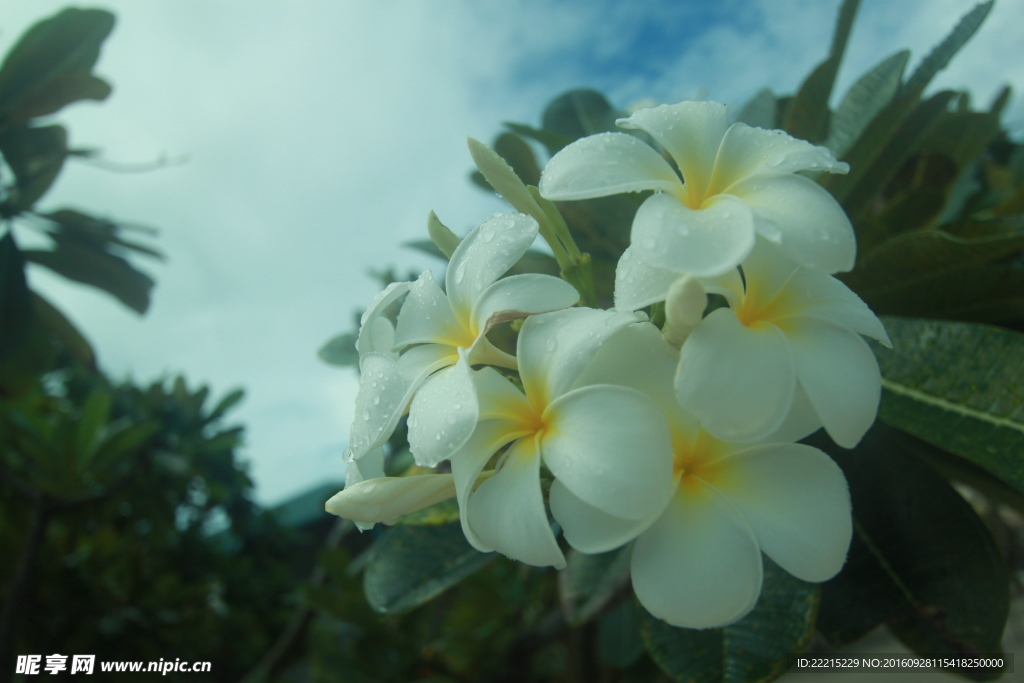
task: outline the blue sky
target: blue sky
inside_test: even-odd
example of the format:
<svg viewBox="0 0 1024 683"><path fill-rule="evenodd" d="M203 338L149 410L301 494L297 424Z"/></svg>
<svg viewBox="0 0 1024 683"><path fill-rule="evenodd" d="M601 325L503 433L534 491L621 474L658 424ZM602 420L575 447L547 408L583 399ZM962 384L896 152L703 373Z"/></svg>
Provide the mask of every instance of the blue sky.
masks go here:
<svg viewBox="0 0 1024 683"><path fill-rule="evenodd" d="M467 134L489 141L507 120L537 124L545 102L569 87L602 88L619 107L645 99L669 102L701 96L738 106L763 86L790 93L828 50L838 0L730 0L713 4L694 0L493 2L397 0L383 4L309 0L294 3L113 0L100 4L118 14L118 25L105 47L97 71L114 83L114 95L102 105L80 104L60 114L76 145L100 147L111 161L136 163L166 156L188 160L151 173L122 176L77 163L66 168L43 208L70 206L160 228L159 245L170 257L166 264L144 264L158 282L150 312L140 319L106 297L35 270L29 276L86 330L110 374L146 381L180 372L221 392L244 385L249 397L235 416L249 428L245 455L251 462L261 500L273 502L327 479L339 480L356 387L355 371L324 366L314 354L324 340L351 327L352 312L370 301L378 288L366 271L391 264L406 272L438 264L398 245L425 236L425 217L431 209L460 234L504 206L468 184ZM969 0L864 0L838 83L840 91L866 69L897 49L912 48L914 65L974 4ZM1000 0L982 30L935 85L971 89L984 104L1004 81L1024 89L1019 33L1024 0ZM29 24L62 8L63 1L8 2L0 18L0 50L5 51ZM1007 115L1021 132L1024 110L1018 97Z"/></svg>

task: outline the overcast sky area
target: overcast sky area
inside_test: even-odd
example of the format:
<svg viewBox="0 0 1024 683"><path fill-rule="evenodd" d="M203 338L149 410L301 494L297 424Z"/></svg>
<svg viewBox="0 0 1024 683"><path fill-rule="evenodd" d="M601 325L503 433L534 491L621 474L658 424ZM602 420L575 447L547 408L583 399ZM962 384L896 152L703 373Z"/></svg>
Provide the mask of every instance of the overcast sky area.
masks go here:
<svg viewBox="0 0 1024 683"><path fill-rule="evenodd" d="M142 383L183 373L192 385L208 383L217 395L244 386L248 397L232 417L248 427L245 449L262 503L275 503L312 486L343 479L343 453L357 386L355 369L326 366L315 355L326 339L353 328L353 312L367 305L379 288L367 271L394 265L400 273L431 267L440 279L438 262L398 245L425 236L425 218L431 209L460 235L505 205L470 185L466 135L490 142L506 120L537 125L545 103L570 87L597 87L619 108L640 100L675 102L700 96L738 106L762 87L789 94L827 53L839 0L657 0L630 3L607 0L476 2L470 0L362 2L331 0L232 3L207 0L117 0L96 4L118 15L95 72L115 86L107 102L74 104L55 118L68 126L72 146L101 148L108 161L137 164L165 157L186 160L149 173L121 174L70 161L40 208L79 207L87 212L160 228L158 243L169 259L163 263L133 260L157 280L150 312L141 318L104 294L68 283L42 270L30 270L31 284L48 294L90 337L108 374ZM912 49L911 68L949 31L974 0L863 0L838 81L838 96L860 74L899 48ZM976 107L986 107L1002 83L1024 93L1024 65L1020 45L1024 0L999 0L984 26L931 88L971 89ZM0 0L0 51L5 53L28 26L67 5L55 0ZM1024 107L1018 95L1004 116L1017 137L1024 133Z"/></svg>

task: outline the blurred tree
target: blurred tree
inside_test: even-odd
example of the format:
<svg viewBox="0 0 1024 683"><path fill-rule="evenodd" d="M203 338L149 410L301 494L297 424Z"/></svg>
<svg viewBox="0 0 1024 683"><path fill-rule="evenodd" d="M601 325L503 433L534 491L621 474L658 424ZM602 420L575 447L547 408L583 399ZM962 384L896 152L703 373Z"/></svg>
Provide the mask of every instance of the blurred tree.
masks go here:
<svg viewBox="0 0 1024 683"><path fill-rule="evenodd" d="M95 654L98 660L212 660L215 680L236 680L265 654L290 615L295 583L312 567L311 544L285 528L252 501L252 483L236 456L244 429L224 426L225 414L243 398L239 389L211 406L207 387L190 390L182 378L144 386L112 382L98 370L93 348L62 313L29 286L25 265L32 263L107 292L140 314L147 309L153 281L128 261L130 254L160 257L159 251L125 237L129 233L153 233L67 208L44 213L35 210L68 158L93 153L69 148L64 127L37 121L83 99L103 100L111 87L91 72L115 19L103 10L67 9L31 27L10 51L0 67L0 216L6 230L0 241L0 557L0 681L12 680L15 654ZM51 249L21 249L14 229L39 232L51 241Z"/></svg>

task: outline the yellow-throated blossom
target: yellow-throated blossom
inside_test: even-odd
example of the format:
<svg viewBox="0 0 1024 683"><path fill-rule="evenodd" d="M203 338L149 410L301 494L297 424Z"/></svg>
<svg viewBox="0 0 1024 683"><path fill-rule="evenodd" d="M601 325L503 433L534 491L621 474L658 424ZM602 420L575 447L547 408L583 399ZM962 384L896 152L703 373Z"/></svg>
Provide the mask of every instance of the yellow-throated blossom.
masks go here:
<svg viewBox="0 0 1024 683"><path fill-rule="evenodd" d="M720 439L742 443L761 439L773 431L793 412L803 414L792 418L823 427L837 444L852 449L875 420L882 384L877 361L861 334L890 345L883 325L860 298L835 278L799 265L762 239L742 264L742 278L738 271L703 280L709 290L724 295L729 305L711 312L686 336L674 382L681 405L697 417L705 429Z"/></svg>
<svg viewBox="0 0 1024 683"><path fill-rule="evenodd" d="M446 402L439 391L437 410L429 420L417 416L423 430L438 432L461 427L455 423L472 421L470 439L449 455L464 533L471 544L482 552L495 550L531 565L565 567L565 560L550 527L544 504L540 476L542 463L560 485L602 513L632 520L644 519L663 507L671 494L671 451L666 423L653 399L629 387L596 384L573 389L573 384L593 354L610 336L638 319L633 313L577 308L528 317L518 338L517 354L522 391L491 367L473 372L463 358L440 385L450 397ZM477 414L448 410L470 392L469 383L478 399ZM494 454L508 444L491 477L480 483L481 476Z"/></svg>
<svg viewBox="0 0 1024 683"><path fill-rule="evenodd" d="M637 209L626 259L692 275L719 275L736 266L753 248L756 233L777 244L802 265L828 273L852 269L855 257L855 240L851 224L834 198L814 181L794 173L807 170L847 173L849 165L835 160L828 149L793 138L781 131L756 128L740 123L728 124L725 105L711 102L685 102L641 110L617 122L620 127L645 131L671 155L683 177L656 151L636 137L625 133L602 133L578 140L557 153L545 167L539 186L542 196L552 200L577 200L635 191L656 191Z"/></svg>
<svg viewBox="0 0 1024 683"><path fill-rule="evenodd" d="M740 619L754 607L762 587L762 551L788 572L805 581L821 582L834 576L844 563L852 532L849 493L842 473L832 460L816 448L782 441L806 435L788 428L763 443L736 445L713 438L676 400L671 380L679 354L650 323L629 326L606 343L577 381L576 387L590 382L618 384L641 391L653 398L667 419L673 444L672 500L646 517L625 517L594 506L556 479L550 490L550 507L571 546L588 553L604 553L636 538L631 559L632 584L639 601L652 614L676 626L692 628L720 627ZM634 459L644 456L638 443L629 453Z"/></svg>
<svg viewBox="0 0 1024 683"><path fill-rule="evenodd" d="M430 403L430 378L455 363L461 349L471 364L488 363L515 369L515 359L487 341L486 332L496 324L537 312L573 306L579 295L568 283L548 275L526 274L498 279L518 261L535 239L539 228L535 220L522 214L496 215L473 229L453 253L446 274L446 296L427 270L414 283L394 283L380 294L363 317L357 347L360 354L361 377L355 417L350 434L349 460L357 461L384 444L418 391L427 393L422 402ZM404 296L395 326L386 313ZM417 439L418 433L413 429L409 439Z"/></svg>

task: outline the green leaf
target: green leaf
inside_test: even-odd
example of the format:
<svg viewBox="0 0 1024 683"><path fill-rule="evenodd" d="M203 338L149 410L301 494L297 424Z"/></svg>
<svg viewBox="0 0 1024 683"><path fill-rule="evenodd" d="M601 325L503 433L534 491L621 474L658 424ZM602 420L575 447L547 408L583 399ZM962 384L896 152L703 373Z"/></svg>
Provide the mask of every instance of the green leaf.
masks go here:
<svg viewBox="0 0 1024 683"><path fill-rule="evenodd" d="M358 366L359 358L356 346L357 333L351 332L336 336L324 344L318 351L318 356L322 361L332 365L343 366Z"/></svg>
<svg viewBox="0 0 1024 683"><path fill-rule="evenodd" d="M497 151L474 139L469 137L468 146L473 160L489 185L518 211L531 216L544 226L546 219L543 211L513 167ZM510 134L504 134L521 141L520 139ZM527 148L527 153L531 154Z"/></svg>
<svg viewBox="0 0 1024 683"><path fill-rule="evenodd" d="M614 121L622 115L612 107L601 93L588 89L579 89L566 92L549 103L543 115L542 126L545 130L563 136L571 141L597 133L618 130Z"/></svg>
<svg viewBox="0 0 1024 683"><path fill-rule="evenodd" d="M736 117L736 121L744 123L750 126L768 129L776 128L775 120L776 108L776 97L770 88L765 88L760 91L745 104Z"/></svg>
<svg viewBox="0 0 1024 683"><path fill-rule="evenodd" d="M846 159L852 168L847 176L830 175L823 183L838 199L856 227L870 209L878 194L903 167L906 161L930 135L932 130L948 112L948 105L957 95L951 91L945 91L936 94L908 112L904 106L890 106L870 124ZM902 97L896 103L904 103Z"/></svg>
<svg viewBox="0 0 1024 683"><path fill-rule="evenodd" d="M840 275L840 279L871 304L877 299L891 297L895 292L923 284L930 286L955 271L981 266L1015 255L1024 249L1024 233L969 239L960 238L938 230L902 234L887 241L867 254L853 272Z"/></svg>
<svg viewBox="0 0 1024 683"><path fill-rule="evenodd" d="M33 315L33 307L30 293L25 275L25 262L21 252L16 243L12 232L9 229L0 241L0 364L4 363L16 353L27 340Z"/></svg>
<svg viewBox="0 0 1024 683"><path fill-rule="evenodd" d="M494 558L494 553L483 554L471 547L465 539L459 523L436 526L413 526L399 525L386 530L377 540L371 550L364 574L364 588L368 602L378 613L399 614L408 611L425 603L478 570Z"/></svg>
<svg viewBox="0 0 1024 683"><path fill-rule="evenodd" d="M569 144L574 140L569 136L512 122L503 122L505 126L521 137L534 140L544 145L550 155L554 155L558 151Z"/></svg>
<svg viewBox="0 0 1024 683"><path fill-rule="evenodd" d="M892 101L899 89L903 73L910 54L910 50L903 50L892 55L878 64L856 81L847 92L831 119L829 135L824 144L830 149L837 158L842 158L874 118Z"/></svg>
<svg viewBox="0 0 1024 683"><path fill-rule="evenodd" d="M9 216L30 209L39 198L48 190L61 170L67 154L67 133L61 125L32 128L21 126L0 132L0 151L16 177L16 192L13 198L5 202L4 215Z"/></svg>
<svg viewBox="0 0 1024 683"><path fill-rule="evenodd" d="M650 656L674 681L700 683L738 683L750 681L771 681L783 674L788 666L787 654L804 651L813 634L819 599L819 586L795 579L765 556L764 579L761 595L754 609L740 621L720 629L698 630L673 627L642 610L640 616L640 631Z"/></svg>
<svg viewBox="0 0 1024 683"><path fill-rule="evenodd" d="M33 117L53 113L68 104L83 99L103 99L110 93L110 86L90 73L99 56L101 46L114 26L114 16L105 10L68 8L49 18L39 22L26 31L8 54L0 68L0 130Z"/></svg>
<svg viewBox="0 0 1024 683"><path fill-rule="evenodd" d="M884 390L879 415L882 420L942 449L971 461L1024 493L1024 334L986 325L896 318L885 318L885 325L895 348L877 351Z"/></svg>
<svg viewBox="0 0 1024 683"><path fill-rule="evenodd" d="M58 233L52 235L56 248L52 251L28 250L24 253L28 260L44 266L69 279L104 290L140 314L147 310L154 281L148 276L137 270L125 259L105 251L102 247L68 238Z"/></svg>
<svg viewBox="0 0 1024 683"><path fill-rule="evenodd" d="M840 8L829 57L816 67L803 83L787 107L783 128L795 137L817 143L825 140L829 128L830 110L828 105L832 90L859 4L859 0L845 0Z"/></svg>
<svg viewBox="0 0 1024 683"><path fill-rule="evenodd" d="M217 404L204 420L204 424L211 424L222 418L225 414L244 399L245 393L244 389L239 388L232 391L223 398Z"/></svg>
<svg viewBox="0 0 1024 683"><path fill-rule="evenodd" d="M492 146L495 152L505 160L513 170L518 178L527 185L539 185L541 170L532 149L521 137L512 133L505 132L499 135Z"/></svg>
<svg viewBox="0 0 1024 683"><path fill-rule="evenodd" d="M75 430L75 451L80 461L84 463L90 458L100 441L109 418L112 400L112 395L98 386L85 400Z"/></svg>
<svg viewBox="0 0 1024 683"><path fill-rule="evenodd" d="M840 574L823 585L818 628L837 647L859 639L885 621L907 645L922 655L997 653L1009 605L1008 578L1004 562L986 527L970 506L943 478L913 456L916 440L884 425L876 425L853 451L842 450L818 437L813 444L828 450L847 476L853 507L855 532L847 562Z"/></svg>
<svg viewBox="0 0 1024 683"><path fill-rule="evenodd" d="M122 238L121 234L127 228L108 220L96 218L72 209L62 209L55 212L40 215L56 224L56 233L60 238L107 250L113 246L133 251L162 260L164 255L155 249ZM151 234L147 228L135 227L135 232L145 232Z"/></svg>
<svg viewBox="0 0 1024 683"><path fill-rule="evenodd" d="M435 246L437 250L445 260L450 259L461 242L461 239L439 220L434 211L430 211L428 215L427 224L428 233L430 240Z"/></svg>
<svg viewBox="0 0 1024 683"><path fill-rule="evenodd" d="M598 656L600 660L614 667L625 668L633 664L644 652L644 643L639 631L639 612L643 610L632 600L627 600L602 617L598 623L597 636Z"/></svg>
<svg viewBox="0 0 1024 683"><path fill-rule="evenodd" d="M980 3L962 17L952 32L921 62L905 84L905 91L922 93L934 76L941 70L946 67L952 58L974 34L983 22L994 5L994 0L988 2Z"/></svg>
<svg viewBox="0 0 1024 683"><path fill-rule="evenodd" d="M632 543L613 551L592 556L572 549L567 555L567 568L558 575L560 604L566 619L571 625L583 624L608 607L628 583L630 575L630 560L632 553Z"/></svg>

